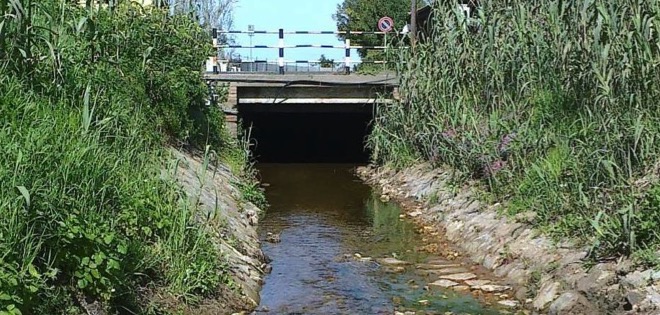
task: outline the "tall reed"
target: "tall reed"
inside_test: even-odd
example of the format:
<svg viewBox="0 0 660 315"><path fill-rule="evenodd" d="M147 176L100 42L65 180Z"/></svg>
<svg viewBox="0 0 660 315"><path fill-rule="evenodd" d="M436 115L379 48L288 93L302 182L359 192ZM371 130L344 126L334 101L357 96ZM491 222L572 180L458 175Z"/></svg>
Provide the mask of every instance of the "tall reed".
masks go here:
<svg viewBox="0 0 660 315"><path fill-rule="evenodd" d="M431 35L424 37L414 51L400 50L401 94L401 103L379 109L370 143L376 162L404 165L423 160L457 169L465 176L480 179L496 198L509 201L508 212L512 214L528 211L537 212L539 227L557 237L578 237L594 247L594 257L601 258L657 251L660 239L653 229L658 227L659 207L648 199L658 200L639 180L656 166L659 147L660 117L656 105L660 92L660 48L658 44L660 1L623 0L617 1L598 0L480 1L480 10L472 19L466 20L453 0L436 1Z"/></svg>

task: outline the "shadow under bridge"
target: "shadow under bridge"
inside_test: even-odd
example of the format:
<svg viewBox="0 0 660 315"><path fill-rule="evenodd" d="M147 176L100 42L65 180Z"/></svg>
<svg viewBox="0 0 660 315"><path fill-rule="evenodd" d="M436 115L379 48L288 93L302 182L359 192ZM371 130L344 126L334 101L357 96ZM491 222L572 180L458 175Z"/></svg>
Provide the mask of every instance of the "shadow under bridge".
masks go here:
<svg viewBox="0 0 660 315"><path fill-rule="evenodd" d="M298 74L274 75L252 74L230 74L207 75L207 80L228 84L229 94L227 101L220 105L227 116L228 129L234 132L241 131L250 138L254 155L259 162L274 163L363 163L368 161L369 153L365 148L365 140L370 130L376 106L385 106L394 101L398 94L395 77L388 75L373 76L359 75L302 75Z"/></svg>

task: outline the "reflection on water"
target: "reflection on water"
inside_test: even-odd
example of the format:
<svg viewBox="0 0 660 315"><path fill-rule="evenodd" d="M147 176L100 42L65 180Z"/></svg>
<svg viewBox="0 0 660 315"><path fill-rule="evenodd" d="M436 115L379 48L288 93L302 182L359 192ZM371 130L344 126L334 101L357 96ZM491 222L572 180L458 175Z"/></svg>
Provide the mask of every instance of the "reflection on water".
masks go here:
<svg viewBox="0 0 660 315"><path fill-rule="evenodd" d="M441 314L448 311L472 314L495 314L495 312L484 309L469 295L456 295L451 292L423 291L424 284L429 281L411 271L395 274L387 273L374 262L363 262L353 259L355 253L371 257L395 257L412 262L422 262L429 258L427 253L413 251L417 237L413 224L399 219L400 210L395 204L381 202L373 196L371 190L352 175L353 167L345 165L315 164L268 164L259 166L263 182L270 184L265 191L271 206L260 224L260 233L263 237L267 232L280 234L281 243L263 243L263 250L272 260L272 273L266 277L262 293L259 312L263 314L393 314L395 307L404 306ZM423 299L429 300L429 305L421 306L416 302Z"/></svg>

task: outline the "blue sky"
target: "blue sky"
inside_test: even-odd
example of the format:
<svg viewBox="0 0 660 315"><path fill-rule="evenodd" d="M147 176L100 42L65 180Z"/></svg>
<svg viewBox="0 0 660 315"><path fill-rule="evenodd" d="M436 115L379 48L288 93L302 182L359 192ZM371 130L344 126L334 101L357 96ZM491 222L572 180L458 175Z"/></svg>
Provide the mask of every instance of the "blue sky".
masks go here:
<svg viewBox="0 0 660 315"><path fill-rule="evenodd" d="M235 13L234 30L247 31L249 24L255 25L255 30L270 31L275 31L282 27L285 31L329 31L336 30L336 24L332 17L337 7L344 0L239 0ZM321 54L338 62L343 62L344 54L344 49L310 48L285 49L285 60L318 60ZM285 37L285 45L311 44L316 45L331 45L340 46L344 44L334 35L287 35ZM261 45L278 46L278 34L255 34L252 40L253 45ZM252 58L260 60L276 60L278 56L278 49L252 49ZM251 39L245 34L240 34L236 36L237 45L249 45ZM236 49L236 53L240 53L244 60L249 59L250 49ZM351 54L353 60L359 60L358 54L354 50Z"/></svg>

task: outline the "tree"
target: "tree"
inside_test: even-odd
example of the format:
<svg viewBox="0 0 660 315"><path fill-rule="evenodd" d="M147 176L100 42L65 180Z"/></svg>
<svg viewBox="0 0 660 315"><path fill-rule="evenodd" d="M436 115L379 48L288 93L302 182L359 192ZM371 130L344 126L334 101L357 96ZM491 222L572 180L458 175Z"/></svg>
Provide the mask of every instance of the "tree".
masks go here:
<svg viewBox="0 0 660 315"><path fill-rule="evenodd" d="M189 13L196 17L200 24L209 32L214 28L228 30L233 27L233 10L238 0L168 0L175 13Z"/></svg>
<svg viewBox="0 0 660 315"><path fill-rule="evenodd" d="M322 54L319 60L319 64L320 66L325 68L328 67L334 67L334 59L329 59L323 54Z"/></svg>
<svg viewBox="0 0 660 315"><path fill-rule="evenodd" d="M377 23L380 18L384 16L390 16L395 22L393 32L400 32L407 23L411 6L411 0L344 0L343 3L337 6L337 10L333 17L337 24L338 31L378 31ZM371 46L381 46L383 43L383 35L348 35L352 45ZM367 55L367 50L359 48L358 53L364 59ZM420 6L426 3L425 1L417 0ZM339 38L345 40L347 35L340 35Z"/></svg>
<svg viewBox="0 0 660 315"><path fill-rule="evenodd" d="M224 30L231 30L233 27L233 16L234 8L238 0L167 0L174 13L181 13L190 14L195 17L205 30L210 34L213 28ZM219 34L219 43L230 44L234 42L234 38L226 34ZM225 59L230 59L234 52L233 50L227 51L223 49L218 52L218 57Z"/></svg>

